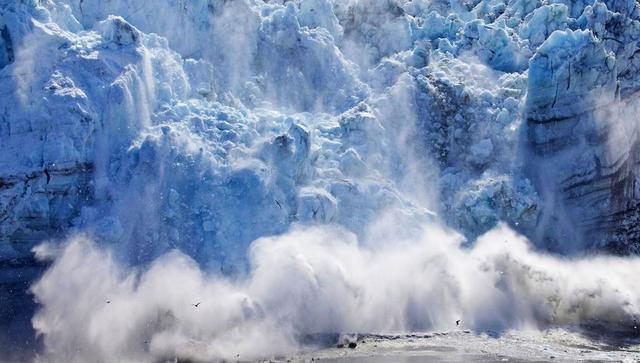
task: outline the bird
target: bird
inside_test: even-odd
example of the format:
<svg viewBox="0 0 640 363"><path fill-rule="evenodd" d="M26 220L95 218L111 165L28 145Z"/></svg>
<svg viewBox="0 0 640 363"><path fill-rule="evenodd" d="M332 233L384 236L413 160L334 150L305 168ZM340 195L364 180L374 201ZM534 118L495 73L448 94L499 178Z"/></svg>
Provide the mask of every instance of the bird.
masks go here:
<svg viewBox="0 0 640 363"><path fill-rule="evenodd" d="M456 323L457 327L458 325L459 327L461 320L457 320Z"/></svg>
<svg viewBox="0 0 640 363"><path fill-rule="evenodd" d="M108 300L107 299L106 304L110 304L111 302L112 301Z"/></svg>
<svg viewBox="0 0 640 363"><path fill-rule="evenodd" d="M277 200L275 200L276 205L281 209L282 209L282 207L281 203Z"/></svg>
<svg viewBox="0 0 640 363"><path fill-rule="evenodd" d="M46 177L46 184L48 185L50 183L51 177L49 171L46 169L44 169L44 173Z"/></svg>
<svg viewBox="0 0 640 363"><path fill-rule="evenodd" d="M202 302L198 302L195 304L190 304L193 306L197 308L201 303Z"/></svg>

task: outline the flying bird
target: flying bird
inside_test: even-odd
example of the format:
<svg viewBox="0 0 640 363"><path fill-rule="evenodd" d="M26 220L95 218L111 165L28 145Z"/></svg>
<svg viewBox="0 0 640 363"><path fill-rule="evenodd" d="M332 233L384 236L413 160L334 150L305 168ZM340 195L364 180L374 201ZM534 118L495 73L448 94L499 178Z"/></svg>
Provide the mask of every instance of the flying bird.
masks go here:
<svg viewBox="0 0 640 363"><path fill-rule="evenodd" d="M50 183L51 177L49 171L46 169L44 169L44 173L46 177L46 184L48 185Z"/></svg>
<svg viewBox="0 0 640 363"><path fill-rule="evenodd" d="M457 320L456 323L457 327L458 325L459 327L461 320Z"/></svg>
<svg viewBox="0 0 640 363"><path fill-rule="evenodd" d="M201 303L202 302L198 302L195 304L190 304L193 306L197 308Z"/></svg>
<svg viewBox="0 0 640 363"><path fill-rule="evenodd" d="M108 300L107 299L106 304L110 304L111 302L112 301Z"/></svg>

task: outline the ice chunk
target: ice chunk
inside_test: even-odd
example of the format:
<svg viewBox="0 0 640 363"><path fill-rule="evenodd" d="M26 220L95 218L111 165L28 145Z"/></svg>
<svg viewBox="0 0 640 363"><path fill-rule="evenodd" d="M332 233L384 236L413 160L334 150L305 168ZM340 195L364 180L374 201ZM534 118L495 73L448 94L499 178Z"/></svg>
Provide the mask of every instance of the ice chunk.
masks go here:
<svg viewBox="0 0 640 363"><path fill-rule="evenodd" d="M556 30L563 30L567 28L569 20L568 15L568 9L566 5L562 4L552 4L550 5L545 5L534 10L532 15L529 17L524 26L520 28L519 33L522 38L528 39L532 47L537 47L541 44Z"/></svg>
<svg viewBox="0 0 640 363"><path fill-rule="evenodd" d="M112 42L120 46L125 46L137 43L141 36L138 30L130 24L125 21L122 17L110 15L107 19L101 22L97 26L97 28L105 40Z"/></svg>
<svg viewBox="0 0 640 363"><path fill-rule="evenodd" d="M565 118L591 110L612 102L615 96L616 84L615 58L613 54L607 52L600 41L596 39L590 31L573 31L569 30L563 31L558 30L553 33L539 48L529 64L529 72L527 106L527 114L530 119L541 121Z"/></svg>
<svg viewBox="0 0 640 363"><path fill-rule="evenodd" d="M490 139L484 139L470 146L470 154L468 159L472 164L480 167L486 165L491 159L493 155L494 149L494 145Z"/></svg>
<svg viewBox="0 0 640 363"><path fill-rule="evenodd" d="M333 10L332 3L328 0L310 0L301 2L299 6L300 8L298 17L300 24L311 28L320 27L325 28L336 40L342 38L343 30Z"/></svg>

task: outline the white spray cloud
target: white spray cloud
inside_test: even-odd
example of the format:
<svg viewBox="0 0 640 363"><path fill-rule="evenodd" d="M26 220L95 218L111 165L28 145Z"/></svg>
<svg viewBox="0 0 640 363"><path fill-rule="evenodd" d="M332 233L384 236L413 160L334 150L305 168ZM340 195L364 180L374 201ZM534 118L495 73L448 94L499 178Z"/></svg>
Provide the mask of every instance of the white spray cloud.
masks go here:
<svg viewBox="0 0 640 363"><path fill-rule="evenodd" d="M463 319L463 326L480 331L546 327L556 325L597 323L612 327L633 323L640 310L640 292L633 280L640 272L640 260L636 258L601 257L570 261L533 252L525 240L503 226L480 238L476 246L468 251L459 248L460 237L436 226L426 226L418 239L381 242L364 247L351 232L327 227L295 230L283 236L258 239L250 248L251 272L245 279L234 280L202 272L194 262L180 252L171 252L144 269L123 267L107 252L84 237L76 237L55 253L53 265L32 290L41 307L33 320L35 330L44 337L43 361L78 362L92 361L115 362L148 362L177 357L196 360L243 359L267 358L301 350L300 339L324 333L383 332L453 330L457 319Z"/></svg>

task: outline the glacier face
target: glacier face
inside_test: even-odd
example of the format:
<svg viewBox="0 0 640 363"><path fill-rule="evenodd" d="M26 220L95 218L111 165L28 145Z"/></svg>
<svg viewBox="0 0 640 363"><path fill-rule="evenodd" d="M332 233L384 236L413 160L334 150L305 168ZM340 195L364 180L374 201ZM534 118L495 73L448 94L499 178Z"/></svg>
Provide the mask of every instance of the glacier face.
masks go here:
<svg viewBox="0 0 640 363"><path fill-rule="evenodd" d="M638 31L638 11L634 2L584 3L488 2L453 4L435 2L311 1L276 3L207 1L84 1L8 2L2 6L2 179L2 210L1 233L5 254L25 255L38 241L73 230L88 231L111 243L125 244L135 259L148 259L176 246L208 263L229 259L229 268L240 262L246 244L260 236L283 232L294 222L338 222L358 232L380 208L398 207L417 218L431 215L428 208L471 240L504 220L544 247L567 253L602 246L628 251L635 249L635 233L628 221L635 216L635 76Z"/></svg>
<svg viewBox="0 0 640 363"><path fill-rule="evenodd" d="M193 258L205 271L239 276L247 271L247 252L252 240L285 233L294 225L338 225L356 233L361 244L375 244L383 233L375 229L387 219L400 220L406 235L419 231L424 222L442 223L464 235L468 244L503 221L528 237L540 248L571 255L598 248L627 253L638 249L637 128L640 6L633 0L555 1L297 0L293 1L157 0L0 0L0 254L7 287L30 278L38 271L30 250L43 241L83 233L110 247L121 261L132 266L146 265L174 248Z"/></svg>

